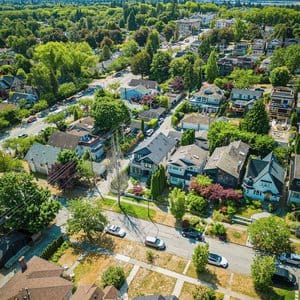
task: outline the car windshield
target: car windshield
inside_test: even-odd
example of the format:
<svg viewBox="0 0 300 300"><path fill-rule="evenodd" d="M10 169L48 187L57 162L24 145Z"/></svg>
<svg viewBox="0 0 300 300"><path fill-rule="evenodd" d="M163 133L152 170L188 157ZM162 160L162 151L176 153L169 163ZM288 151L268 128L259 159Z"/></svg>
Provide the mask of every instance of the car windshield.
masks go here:
<svg viewBox="0 0 300 300"><path fill-rule="evenodd" d="M161 240L157 238L155 242L155 244L159 245L161 242Z"/></svg>
<svg viewBox="0 0 300 300"><path fill-rule="evenodd" d="M293 276L290 272L288 276L288 277L291 282L293 281Z"/></svg>
<svg viewBox="0 0 300 300"><path fill-rule="evenodd" d="M222 260L221 256L214 254L210 254L209 257L209 259L214 261L219 262Z"/></svg>

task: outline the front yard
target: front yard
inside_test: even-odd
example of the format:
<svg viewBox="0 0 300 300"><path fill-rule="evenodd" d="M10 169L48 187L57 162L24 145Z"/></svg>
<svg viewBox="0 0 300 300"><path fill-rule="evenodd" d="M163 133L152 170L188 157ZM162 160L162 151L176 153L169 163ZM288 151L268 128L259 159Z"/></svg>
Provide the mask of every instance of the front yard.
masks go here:
<svg viewBox="0 0 300 300"><path fill-rule="evenodd" d="M193 294L194 291L196 290L197 286L193 284L187 283L185 282L183 285L179 299L189 300L193 300L194 299ZM217 292L216 293L216 299L214 300L223 300L224 298L224 294Z"/></svg>

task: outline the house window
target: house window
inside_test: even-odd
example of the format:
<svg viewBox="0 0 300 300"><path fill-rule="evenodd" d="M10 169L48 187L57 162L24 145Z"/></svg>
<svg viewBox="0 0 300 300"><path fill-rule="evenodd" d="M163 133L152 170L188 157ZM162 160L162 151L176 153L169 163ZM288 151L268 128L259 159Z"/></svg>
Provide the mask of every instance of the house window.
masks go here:
<svg viewBox="0 0 300 300"><path fill-rule="evenodd" d="M144 163L144 167L147 168L151 169L152 167L152 165L148 163Z"/></svg>

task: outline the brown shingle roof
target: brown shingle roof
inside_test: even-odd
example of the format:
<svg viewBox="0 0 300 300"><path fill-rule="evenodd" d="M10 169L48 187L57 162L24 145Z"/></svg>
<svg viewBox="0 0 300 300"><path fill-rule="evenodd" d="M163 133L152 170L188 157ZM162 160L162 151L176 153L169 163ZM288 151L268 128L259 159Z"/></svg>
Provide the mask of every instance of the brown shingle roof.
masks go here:
<svg viewBox="0 0 300 300"><path fill-rule="evenodd" d="M53 135L49 138L48 145L49 145L63 149L75 150L79 142L80 138L80 136L77 136L65 133L66 132L56 132L52 134Z"/></svg>
<svg viewBox="0 0 300 300"><path fill-rule="evenodd" d="M26 294L25 288L27 289L31 300L42 300L46 299L57 300L62 300L66 298L68 294L70 294L73 287L73 283L59 276L62 274L63 269L47 261L36 256L34 256L27 264L27 269L23 273L20 271L5 284L0 290L0 300L8 300L23 299Z"/></svg>
<svg viewBox="0 0 300 300"><path fill-rule="evenodd" d="M71 299L74 300L102 300L104 295L104 292L98 287L94 284L88 284L84 285L80 285L77 289L75 293L72 297Z"/></svg>
<svg viewBox="0 0 300 300"><path fill-rule="evenodd" d="M115 287L111 286L106 286L103 291L104 293L104 295L103 300L117 300L118 298L119 292Z"/></svg>

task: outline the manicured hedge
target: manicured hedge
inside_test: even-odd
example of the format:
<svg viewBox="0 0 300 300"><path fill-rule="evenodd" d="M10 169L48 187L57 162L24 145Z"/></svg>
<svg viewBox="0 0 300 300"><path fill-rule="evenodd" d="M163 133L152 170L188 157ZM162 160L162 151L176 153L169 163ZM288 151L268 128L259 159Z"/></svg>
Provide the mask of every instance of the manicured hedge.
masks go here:
<svg viewBox="0 0 300 300"><path fill-rule="evenodd" d="M65 240L63 235L62 235L57 238L57 239L53 241L49 244L48 245L43 251L40 256L40 257L44 259L49 260L56 251L63 243Z"/></svg>

